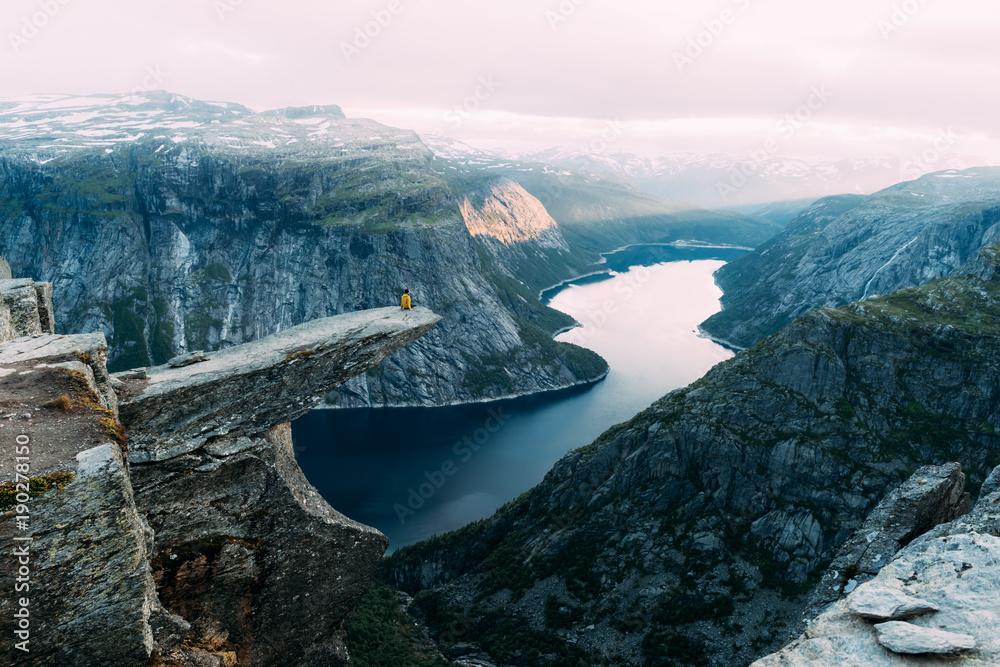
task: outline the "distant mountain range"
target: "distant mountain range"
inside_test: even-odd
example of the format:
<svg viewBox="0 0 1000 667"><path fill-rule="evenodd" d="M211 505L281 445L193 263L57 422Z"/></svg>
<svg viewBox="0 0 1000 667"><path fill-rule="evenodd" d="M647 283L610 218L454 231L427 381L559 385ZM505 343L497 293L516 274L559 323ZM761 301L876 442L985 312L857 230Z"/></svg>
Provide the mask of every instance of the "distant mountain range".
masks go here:
<svg viewBox="0 0 1000 667"><path fill-rule="evenodd" d="M445 138L422 136L423 141L440 157L484 168L514 167L527 170L538 169L540 164L554 171L564 170L616 175L629 179L646 191L680 203L690 203L711 208L743 208L748 206L793 200L814 200L824 196L843 193L868 194L902 181L914 179L928 172L949 169L962 169L993 164L986 158L953 154L936 154L933 160L917 162L893 156L811 161L774 156L758 162L748 156L713 154L675 153L649 158L621 151L599 153L555 148L535 152L511 153L478 149L463 143Z"/></svg>

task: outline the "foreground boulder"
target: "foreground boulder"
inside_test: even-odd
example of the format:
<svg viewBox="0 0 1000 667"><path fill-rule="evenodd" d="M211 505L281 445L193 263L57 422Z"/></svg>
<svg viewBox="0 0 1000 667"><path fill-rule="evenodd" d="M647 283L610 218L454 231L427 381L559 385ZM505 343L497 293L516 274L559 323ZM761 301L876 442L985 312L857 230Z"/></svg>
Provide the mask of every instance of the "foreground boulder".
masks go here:
<svg viewBox="0 0 1000 667"><path fill-rule="evenodd" d="M902 485L887 495L866 518L864 523L841 548L820 581L811 593L809 602L794 636L803 632L806 622L814 618L830 604L876 576L881 569L894 558L897 552L917 537L939 524L954 520L968 511L970 503L969 494L965 493L965 476L958 463L949 463L938 466L924 466L916 472Z"/></svg>
<svg viewBox="0 0 1000 667"><path fill-rule="evenodd" d="M968 664L1000 665L1000 537L1000 489L983 497L968 515L930 530L906 547L870 581L830 607L810 624L804 634L781 651L757 661L753 667L789 667L801 665L852 667L882 667L921 664L948 664L931 654L956 654L969 650ZM925 612L908 620L874 623L857 612L870 606L863 601L881 589L927 602ZM924 654L915 662L909 654Z"/></svg>
<svg viewBox="0 0 1000 667"><path fill-rule="evenodd" d="M52 283L36 283L29 279L9 279L9 268L5 261L0 267L0 342L8 341L21 336L39 335L54 332L54 321L52 301Z"/></svg>
<svg viewBox="0 0 1000 667"><path fill-rule="evenodd" d="M972 636L944 631L896 621L879 624L875 626L878 642L896 654L941 654L950 655L975 648L976 642Z"/></svg>

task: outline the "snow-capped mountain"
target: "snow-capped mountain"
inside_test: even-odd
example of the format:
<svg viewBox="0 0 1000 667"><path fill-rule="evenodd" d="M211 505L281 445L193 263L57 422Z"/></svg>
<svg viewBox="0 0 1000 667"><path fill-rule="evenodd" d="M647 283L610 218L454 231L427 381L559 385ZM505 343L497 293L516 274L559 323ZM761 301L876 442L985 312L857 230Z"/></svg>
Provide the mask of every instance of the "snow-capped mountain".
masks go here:
<svg viewBox="0 0 1000 667"><path fill-rule="evenodd" d="M113 152L116 146L133 142L161 141L164 149L179 145L206 145L218 149L248 150L265 149L277 154L289 153L338 156L346 150L357 151L386 149L427 151L414 132L384 126L366 119L347 119L338 106L316 106L292 108L258 113L239 104L201 101L162 91L153 91L124 95L36 95L13 99L0 99L0 149L35 155L42 162L74 151L104 147L107 152Z"/></svg>

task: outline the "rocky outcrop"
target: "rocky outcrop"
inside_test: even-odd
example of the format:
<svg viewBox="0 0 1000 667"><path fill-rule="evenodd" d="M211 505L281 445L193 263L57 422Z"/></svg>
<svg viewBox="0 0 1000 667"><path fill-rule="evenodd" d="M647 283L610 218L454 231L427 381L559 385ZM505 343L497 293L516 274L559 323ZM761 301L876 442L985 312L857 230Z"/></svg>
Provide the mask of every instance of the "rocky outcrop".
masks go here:
<svg viewBox="0 0 1000 667"><path fill-rule="evenodd" d="M922 465L944 466L927 478L941 511L904 492L887 518L889 541L903 544L931 522L962 510L963 494L956 468L944 465L958 460L974 485L986 477L1000 453L996 399L1000 378L1000 265L995 249L984 252L976 268L958 276L837 309L825 308L805 315L776 335L712 369L704 378L659 400L643 412L557 463L539 486L486 521L395 553L387 560L386 579L412 594L421 589L437 589L455 608L483 622L462 639L469 644L481 637L502 646L489 629L500 622L493 612L502 612L514 627L525 623L557 645L586 649L593 656L618 652L638 663L642 646L650 654L705 656L714 665L746 664L769 649L776 650L800 617L805 594L874 507ZM511 659L516 647L508 646L492 656L502 662ZM938 597L915 595L940 605ZM572 620L555 612L571 609Z"/></svg>
<svg viewBox="0 0 1000 667"><path fill-rule="evenodd" d="M935 527L902 549L873 579L831 606L810 623L804 634L781 651L757 661L753 667L777 667L807 664L820 666L867 667L919 664L946 664L941 658L963 654L970 664L997 664L1000 660L1000 540L996 535L1000 532L1000 492L995 489L983 496L968 515ZM873 615L870 610L875 601L905 600L912 612L901 615L898 611L887 623L884 612Z"/></svg>
<svg viewBox="0 0 1000 667"><path fill-rule="evenodd" d="M928 175L911 182L901 183L870 196L840 195L819 200L787 225L783 232L745 256L721 268L715 276L723 291L722 310L701 325L711 335L744 348L775 332L809 309L843 304L917 285L958 272L983 249L1000 239L1000 167L982 167L958 171L952 170Z"/></svg>
<svg viewBox="0 0 1000 667"><path fill-rule="evenodd" d="M374 529L355 523L331 509L305 479L294 458L289 422L318 404L329 390L429 332L441 318L424 308L404 311L395 308L356 313L308 323L251 343L208 354L197 363L148 369L144 378L123 381L121 417L130 438L130 459L137 506L154 530L153 574L164 605L191 623L185 646L171 656L181 665L191 651L235 656L240 665L348 665L342 629L373 575L389 541Z"/></svg>
<svg viewBox="0 0 1000 667"><path fill-rule="evenodd" d="M408 310L392 308L358 312L309 322L257 341L199 356L200 361L176 367L169 364L147 370L144 379L128 380L120 407L122 420L130 434L130 462L143 463L177 457L225 437L234 441L243 436L251 436L299 417L321 404L326 393L385 360L388 356L428 333L441 319L426 308Z"/></svg>
<svg viewBox="0 0 1000 667"><path fill-rule="evenodd" d="M0 342L23 336L38 335L45 333L53 333L52 283L36 283L29 279L0 279Z"/></svg>
<svg viewBox="0 0 1000 667"><path fill-rule="evenodd" d="M0 443L0 473L8 480L17 472L30 479L31 499L25 502L13 485L0 486L4 514L0 527L0 549L19 558L31 580L22 604L17 594L0 596L3 632L10 637L23 630L28 654L8 640L0 649L6 664L68 667L166 665L183 667L273 665L329 666L350 664L343 640L344 625L370 582L388 542L384 536L335 512L308 483L294 459L289 421L315 405L336 384L372 366L429 331L441 319L425 308L405 312L389 309L312 322L247 345L211 353L196 363L131 372L122 380L106 373L108 347L102 334L68 336L33 333L0 344ZM4 567L0 579L5 591L14 591L21 570ZM29 621L19 620L25 604Z"/></svg>
<svg viewBox="0 0 1000 667"><path fill-rule="evenodd" d="M937 525L954 520L969 510L970 497L964 492L965 478L958 463L951 463L939 466L925 466L912 475L904 484L887 495L867 517L863 525L841 548L828 569L811 593L801 626L796 629L795 635L800 634L805 623L819 614L825 607L851 592L859 585L872 579L904 547L921 535Z"/></svg>
<svg viewBox="0 0 1000 667"><path fill-rule="evenodd" d="M104 365L108 348L100 334L75 336L35 335L0 343L0 464L2 521L0 525L0 550L8 561L0 571L4 594L0 596L0 630L9 639L0 645L0 659L8 665L62 665L144 664L155 645L149 619L169 616L160 609L150 569L151 533L142 515L136 510L115 412L116 403Z"/></svg>
<svg viewBox="0 0 1000 667"><path fill-rule="evenodd" d="M466 226L473 237L482 238L509 248L524 243L536 243L542 247L570 251L557 225L540 201L528 193L517 182L507 179L501 179L484 186L482 193L472 201L468 195L462 202L461 209Z"/></svg>

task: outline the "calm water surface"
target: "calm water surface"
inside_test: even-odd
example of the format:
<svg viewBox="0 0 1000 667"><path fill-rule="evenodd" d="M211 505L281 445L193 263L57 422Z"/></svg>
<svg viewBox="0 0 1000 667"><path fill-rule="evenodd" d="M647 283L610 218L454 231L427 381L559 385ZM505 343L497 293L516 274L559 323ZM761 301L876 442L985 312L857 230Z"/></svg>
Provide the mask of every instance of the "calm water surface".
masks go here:
<svg viewBox="0 0 1000 667"><path fill-rule="evenodd" d="M630 418L667 392L690 383L733 353L696 333L697 325L719 310L720 291L715 285L711 273L743 251L663 246L635 246L606 256L611 275L589 277L543 294L552 307L569 314L584 326L559 335L556 340L576 343L600 353L612 367L607 379L591 387L487 404L440 408L317 410L292 424L297 458L308 479L334 508L353 519L373 526L389 536L392 550L493 514L500 506L538 483L553 464L569 450L588 444L609 427Z"/></svg>

